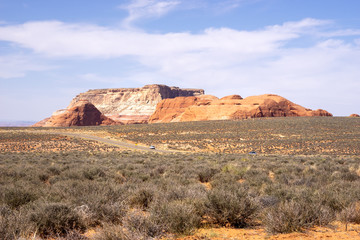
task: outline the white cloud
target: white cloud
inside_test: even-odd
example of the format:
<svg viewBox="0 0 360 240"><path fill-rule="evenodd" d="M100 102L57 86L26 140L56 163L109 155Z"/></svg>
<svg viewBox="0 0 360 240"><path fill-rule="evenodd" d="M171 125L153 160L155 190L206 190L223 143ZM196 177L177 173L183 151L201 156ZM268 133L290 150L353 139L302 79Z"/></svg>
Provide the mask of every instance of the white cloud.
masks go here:
<svg viewBox="0 0 360 240"><path fill-rule="evenodd" d="M271 92L283 95L296 102L312 108L324 108L341 116L343 110L336 108L341 103L350 106L352 102L360 102L358 91L360 72L360 46L358 41L332 39L336 35L352 35L359 30L346 31L327 37L322 31L324 26L328 32L331 27L331 21L312 19L306 19L296 22L288 22L281 25L270 26L254 31L242 31L226 28L212 28L196 34L186 32L161 34L154 34L126 29L107 28L94 25L70 24L55 21L31 22L19 25L0 26L0 39L33 51L48 58L59 58L72 59L76 57L87 59L107 58L108 60L128 57L141 66L141 69L134 69L123 75L121 81L148 83L161 83L183 87L200 87L217 96L237 93L244 96ZM117 77L102 78L95 72L81 76L85 80L103 82L119 82ZM292 43L313 35L317 42L308 42L307 46L297 47ZM20 66L20 75L32 67L21 68L22 63L12 60L12 66ZM0 64L0 75L6 73L7 67ZM359 106L352 106L357 109L352 112L360 112Z"/></svg>
<svg viewBox="0 0 360 240"><path fill-rule="evenodd" d="M124 27L131 27L132 23L140 19L147 18L156 17L160 17L166 14L172 10L178 5L182 2L179 1L171 0L162 1L156 0L133 0L127 5L123 5L119 6L119 8L127 10L129 15L128 16L123 22Z"/></svg>
<svg viewBox="0 0 360 240"><path fill-rule="evenodd" d="M153 34L137 31L100 27L95 25L75 24L68 24L56 21L34 22L30 22L19 25L0 26L0 40L12 42L41 54L51 57L64 57L107 58L131 55L136 56L156 56L186 53L192 53L218 51L220 52L224 51L239 54L254 54L267 52L276 49L282 42L297 38L303 32L307 29L324 23L321 21L309 19L303 21L270 27L256 31L240 31L226 28L216 29L208 29L199 34L181 33Z"/></svg>
<svg viewBox="0 0 360 240"><path fill-rule="evenodd" d="M221 12L224 13L240 7L244 5L261 1L262 0L223 0L215 3L213 7L215 7L217 12Z"/></svg>

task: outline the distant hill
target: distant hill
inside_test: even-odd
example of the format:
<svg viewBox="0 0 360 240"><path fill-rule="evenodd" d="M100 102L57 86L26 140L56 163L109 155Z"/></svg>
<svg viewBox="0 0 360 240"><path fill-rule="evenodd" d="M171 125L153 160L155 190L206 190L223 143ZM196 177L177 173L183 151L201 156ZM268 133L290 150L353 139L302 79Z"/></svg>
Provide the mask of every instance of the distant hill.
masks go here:
<svg viewBox="0 0 360 240"><path fill-rule="evenodd" d="M36 123L35 121L0 121L0 127L25 127L30 126Z"/></svg>

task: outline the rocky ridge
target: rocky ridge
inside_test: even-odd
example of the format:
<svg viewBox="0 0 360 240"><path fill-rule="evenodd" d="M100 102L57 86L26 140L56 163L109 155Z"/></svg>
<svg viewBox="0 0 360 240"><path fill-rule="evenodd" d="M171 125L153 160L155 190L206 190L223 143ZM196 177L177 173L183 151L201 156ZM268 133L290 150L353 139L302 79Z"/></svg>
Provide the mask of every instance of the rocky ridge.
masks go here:
<svg viewBox="0 0 360 240"><path fill-rule="evenodd" d="M314 110L308 109L294 103L280 96L272 94L263 94L265 95L251 96L244 99L238 95L232 95L219 99L216 96L206 95L191 97L180 97L173 99L166 99L161 101L157 106L156 110L149 120L149 123L170 122L196 121L219 120L228 120L252 118L267 117L284 117L307 116L332 116L332 114L322 109Z"/></svg>

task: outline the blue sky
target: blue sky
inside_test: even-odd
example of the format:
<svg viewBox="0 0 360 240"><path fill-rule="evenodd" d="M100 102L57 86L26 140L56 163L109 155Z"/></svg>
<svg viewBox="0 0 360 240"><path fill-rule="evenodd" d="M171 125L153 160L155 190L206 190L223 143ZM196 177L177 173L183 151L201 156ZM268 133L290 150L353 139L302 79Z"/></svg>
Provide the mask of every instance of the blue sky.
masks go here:
<svg viewBox="0 0 360 240"><path fill-rule="evenodd" d="M165 0L92 1L78 0L0 0L0 120L40 120L51 115L56 110L66 107L74 96L89 89L100 88L140 87L155 83L186 88L204 88L206 93L221 97L237 93L243 97L267 93L279 94L298 104L314 109L323 108L338 116L346 116L360 111L360 1L356 0Z"/></svg>

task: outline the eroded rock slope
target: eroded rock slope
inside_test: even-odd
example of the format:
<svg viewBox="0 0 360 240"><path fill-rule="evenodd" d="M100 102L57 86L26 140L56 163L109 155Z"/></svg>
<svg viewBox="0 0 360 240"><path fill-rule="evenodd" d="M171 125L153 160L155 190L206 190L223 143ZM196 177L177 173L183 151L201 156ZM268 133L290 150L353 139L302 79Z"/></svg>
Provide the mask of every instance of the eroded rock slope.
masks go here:
<svg viewBox="0 0 360 240"><path fill-rule="evenodd" d="M244 99L238 95L232 95L219 99L215 96L207 95L192 97L180 97L173 99L166 99L161 101L157 106L156 110L149 120L150 123L167 122L198 121L240 119L266 117L284 117L307 116L332 116L332 114L322 109L314 110L305 108L286 99L280 96L272 94L263 94L265 95L251 96Z"/></svg>

